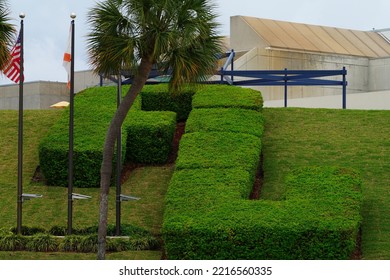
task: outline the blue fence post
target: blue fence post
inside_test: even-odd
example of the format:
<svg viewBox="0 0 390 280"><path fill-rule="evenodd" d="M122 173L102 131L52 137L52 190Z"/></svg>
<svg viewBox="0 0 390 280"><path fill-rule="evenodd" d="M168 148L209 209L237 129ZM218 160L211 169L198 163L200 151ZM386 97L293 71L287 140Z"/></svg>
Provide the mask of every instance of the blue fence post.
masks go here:
<svg viewBox="0 0 390 280"><path fill-rule="evenodd" d="M347 72L345 66L343 68L343 91L342 96L343 94L342 101L342 105L343 109L346 109L346 93L347 95L346 88L347 84L346 80L346 76Z"/></svg>
<svg viewBox="0 0 390 280"><path fill-rule="evenodd" d="M231 50L232 54L231 66L231 70L233 73L234 69L234 62L235 54L234 49ZM232 84L234 84L234 76L232 72L231 76Z"/></svg>
<svg viewBox="0 0 390 280"><path fill-rule="evenodd" d="M223 84L223 74L224 70L222 66L220 70L221 76L220 83Z"/></svg>
<svg viewBox="0 0 390 280"><path fill-rule="evenodd" d="M284 81L284 107L287 107L287 68L283 69L285 70Z"/></svg>

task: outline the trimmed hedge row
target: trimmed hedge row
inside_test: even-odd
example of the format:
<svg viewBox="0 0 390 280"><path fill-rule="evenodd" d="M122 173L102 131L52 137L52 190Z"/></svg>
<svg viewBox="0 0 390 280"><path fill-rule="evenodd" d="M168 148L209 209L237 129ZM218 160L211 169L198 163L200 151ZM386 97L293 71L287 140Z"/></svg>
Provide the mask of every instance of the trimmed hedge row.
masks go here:
<svg viewBox="0 0 390 280"><path fill-rule="evenodd" d="M314 167L297 170L289 175L286 182L288 190L283 201L252 201L248 200L253 184L261 149L260 138L263 132L264 119L260 116L262 100L250 90L226 87L213 86L221 92L205 91L196 92L193 99L194 108L187 122L186 132L180 144L176 168L167 192L163 226L163 236L166 252L169 259L348 259L354 250L361 220L360 209L361 202L360 179L354 171L330 167L318 168Z"/></svg>
<svg viewBox="0 0 390 280"><path fill-rule="evenodd" d="M254 175L254 173L257 169L261 150L261 142L259 137L241 133L221 132L193 132L195 133L184 134L181 140L178 157L176 161L176 169L181 170L181 169L216 168L222 169L233 168L238 166Z"/></svg>
<svg viewBox="0 0 390 280"><path fill-rule="evenodd" d="M167 111L165 112L150 112L140 111L138 112L132 112L128 114L129 121L125 128L127 133L126 154L126 160L132 162L148 164L161 164L166 162L171 151L172 147L172 141L174 136L176 125L176 113Z"/></svg>
<svg viewBox="0 0 390 280"><path fill-rule="evenodd" d="M242 88L233 86L225 85L211 85L203 87L198 91L197 91L193 98L192 105L193 108L237 108L254 110L261 111L263 106L263 101L262 96L260 92L252 89L246 88Z"/></svg>
<svg viewBox="0 0 390 280"><path fill-rule="evenodd" d="M145 85L141 93L142 99L142 110L149 111L171 111L177 113L177 122L185 121L192 109L192 98L195 93L194 89L184 89L181 93L173 94L169 92L167 84L152 85Z"/></svg>
<svg viewBox="0 0 390 280"><path fill-rule="evenodd" d="M77 95L75 99L74 128L74 187L98 187L100 182L100 170L102 158L102 149L107 129L116 108L116 87L106 87L102 88L91 88ZM123 145L122 149L123 153L122 158L132 160L138 163L163 163L168 159L176 123L176 114L172 112L147 112L141 111L141 98L138 97L123 124L122 141ZM63 117L50 129L48 135L40 142L39 151L40 167L48 185L67 186L68 148L68 121L69 111L65 110ZM114 169L116 156L114 154ZM113 175L117 172L113 169Z"/></svg>
<svg viewBox="0 0 390 280"><path fill-rule="evenodd" d="M261 113L262 101L260 93L256 91L234 87L224 86L208 86L196 93L193 98L193 109L189 116L186 126L186 133L181 140L174 174L169 186L166 198L166 206L164 215L163 234L167 254L170 259L208 259L216 257L213 252L217 250L224 250L224 242L218 242L221 231L225 231L225 225L221 225L214 234L209 234L215 219L224 220L229 224L231 217L235 215L234 210L229 209L224 217L215 217L222 205L229 204L236 200L243 200L248 198L252 189L261 152L261 139L264 121ZM206 244L213 244L214 249ZM192 232L192 226L197 229ZM223 251L229 256L229 251Z"/></svg>
<svg viewBox="0 0 390 280"><path fill-rule="evenodd" d="M97 252L97 226L87 228L75 230L73 235L64 235L67 229L63 227L54 227L48 231L40 228L28 228L24 227L22 231L24 235L19 235L15 234L15 229L10 230L0 229L0 251L12 251L21 250L45 252L61 251L66 252ZM141 228L129 225L121 225L122 234L128 236L128 238L107 238L107 250L113 252L132 250L149 250L156 249L159 245L159 241L147 231ZM114 235L115 226L109 224L108 231L108 235Z"/></svg>
<svg viewBox="0 0 390 280"><path fill-rule="evenodd" d="M186 133L197 132L224 132L243 133L253 135L259 137L263 136L264 126L264 118L262 113L251 110L231 108L214 108L210 109L206 108L204 109L193 109L190 114L190 117L186 124Z"/></svg>
<svg viewBox="0 0 390 280"><path fill-rule="evenodd" d="M326 168L307 168L295 171L287 179L288 190L284 201L251 201L246 199L251 185L250 176L242 170L236 169L217 170L213 169L181 170L174 173L167 195L163 229L163 233L167 254L170 259L349 259L355 248L357 236L361 221L360 211L361 197L359 176L352 171L331 167Z"/></svg>

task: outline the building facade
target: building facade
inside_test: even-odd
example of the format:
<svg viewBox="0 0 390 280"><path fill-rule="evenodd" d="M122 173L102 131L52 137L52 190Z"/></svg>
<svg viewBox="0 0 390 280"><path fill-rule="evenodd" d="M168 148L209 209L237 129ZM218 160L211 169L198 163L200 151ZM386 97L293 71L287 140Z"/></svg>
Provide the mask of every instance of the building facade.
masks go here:
<svg viewBox="0 0 390 280"><path fill-rule="evenodd" d="M346 66L348 86L347 90L348 94L375 91L390 90L390 42L387 38L388 32L380 31L361 31L280 21L241 16L233 16L231 20L230 47L241 54L234 62L234 70L282 70L286 68L290 70L339 70ZM289 98L310 97L341 94L341 88L324 86L312 87L295 86L289 88ZM280 87L254 87L261 91L265 100L283 99L284 89Z"/></svg>

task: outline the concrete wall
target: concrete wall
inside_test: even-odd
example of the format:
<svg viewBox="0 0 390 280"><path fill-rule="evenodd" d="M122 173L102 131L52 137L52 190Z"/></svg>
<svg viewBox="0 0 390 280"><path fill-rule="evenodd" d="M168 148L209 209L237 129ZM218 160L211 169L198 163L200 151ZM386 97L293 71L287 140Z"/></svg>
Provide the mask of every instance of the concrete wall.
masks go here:
<svg viewBox="0 0 390 280"><path fill-rule="evenodd" d="M382 58L380 59L374 59L370 60L369 65L369 91L376 91L389 90L390 88L390 58Z"/></svg>
<svg viewBox="0 0 390 280"><path fill-rule="evenodd" d="M253 49L246 54L235 61L234 66L234 70L282 70L286 68L293 70L334 70L341 69L345 66L347 70L347 79L348 83L347 92L352 93L365 92L369 90L369 59L359 57L338 55L311 53L263 48L259 47ZM288 94L289 98L313 97L318 96L342 94L342 90L341 86L308 86L304 87L300 86L288 87ZM283 99L284 93L284 88L277 86L270 86L266 87L251 87L261 91L265 100ZM340 80L341 76L332 78Z"/></svg>
<svg viewBox="0 0 390 280"><path fill-rule="evenodd" d="M24 109L50 109L50 106L61 101L69 101L69 90L66 84L67 83L42 81L35 82L26 82L24 85ZM15 84L9 85L0 85L0 110L7 110L9 109L14 110L18 109L19 99L19 85ZM90 69L85 71L79 71L75 72L75 93L79 92L87 88L101 85L100 84L100 76L96 75ZM113 84L110 80L103 79L103 85Z"/></svg>
<svg viewBox="0 0 390 280"><path fill-rule="evenodd" d="M52 104L62 101L69 101L69 91L65 83L51 82L38 81L36 82L28 82L24 84L23 93L24 109L49 109ZM17 110L19 105L19 86L15 84L16 85L6 85L0 86L0 110Z"/></svg>
<svg viewBox="0 0 390 280"><path fill-rule="evenodd" d="M87 88L92 87L99 86L101 81L100 80L100 76L95 74L92 70L86 70L84 71L79 71L75 72L75 93L79 92ZM107 79L103 79L103 85L112 84L112 82L111 81Z"/></svg>

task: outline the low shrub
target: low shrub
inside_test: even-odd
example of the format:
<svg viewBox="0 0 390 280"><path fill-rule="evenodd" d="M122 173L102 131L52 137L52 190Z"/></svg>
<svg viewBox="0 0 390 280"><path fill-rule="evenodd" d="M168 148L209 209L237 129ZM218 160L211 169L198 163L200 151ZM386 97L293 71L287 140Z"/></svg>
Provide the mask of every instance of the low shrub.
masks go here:
<svg viewBox="0 0 390 280"><path fill-rule="evenodd" d="M97 252L98 239L98 235L96 234L89 234L91 235L87 235L81 236L80 242L78 247L78 251L85 252L85 253L90 252Z"/></svg>
<svg viewBox="0 0 390 280"><path fill-rule="evenodd" d="M61 241L58 247L59 251L68 252L74 252L81 251L80 248L81 241L83 237L84 236L78 235L65 235L63 239Z"/></svg>
<svg viewBox="0 0 390 280"><path fill-rule="evenodd" d="M9 231L4 231L0 236L0 250L3 251L11 251L24 250L26 247L26 237L25 237L21 235L17 235Z"/></svg>
<svg viewBox="0 0 390 280"><path fill-rule="evenodd" d="M106 250L112 252L116 252L127 251L131 250L131 247L128 239L126 238L108 238L106 241ZM147 248L146 250L148 250Z"/></svg>
<svg viewBox="0 0 390 280"><path fill-rule="evenodd" d="M30 251L43 252L48 252L57 251L58 249L59 244L59 240L50 234L40 233L28 237L27 240L28 240L26 244L26 250Z"/></svg>
<svg viewBox="0 0 390 280"><path fill-rule="evenodd" d="M192 102L192 108L234 108L249 109L254 110L261 111L263 105L263 101L262 96L260 92L252 89L226 85L210 85L201 88L194 96Z"/></svg>
<svg viewBox="0 0 390 280"><path fill-rule="evenodd" d="M126 149L126 160L131 162L147 164L161 164L167 162L170 153L172 148L172 143L176 126L176 113L172 112L159 112L155 111L149 112L140 111L129 113L128 118L130 119L125 129L127 134Z"/></svg>
<svg viewBox="0 0 390 280"><path fill-rule="evenodd" d="M148 250L153 250L158 248L159 246L159 242L155 237L151 236L129 236L128 245L129 250L135 251Z"/></svg>
<svg viewBox="0 0 390 280"><path fill-rule="evenodd" d="M284 201L249 201L238 195L239 190L245 187L236 186L237 190L226 192L220 189L222 185L233 186L238 179L232 179L229 183L225 175L218 172L211 172L202 182L202 174L207 174L205 169L193 170L183 170L175 174L169 187L163 226L163 235L168 258L173 259L349 259L354 250L361 221L360 209L362 196L360 189L361 181L354 171L332 167L313 167L294 171L286 180L288 190ZM196 176L197 180L187 180L186 177Z"/></svg>
<svg viewBox="0 0 390 280"><path fill-rule="evenodd" d="M45 252L57 251L70 252L97 252L97 236L98 226L92 226L85 228L75 228L72 235L66 235L67 229L65 226L55 226L47 231L40 230L33 234L26 236L15 234L12 230L0 229L0 251L7 251L23 250ZM121 224L121 237L114 237L115 229L115 225L108 225L107 238L107 251L116 252L130 250L153 250L159 248L160 244L159 240L148 231L140 227L127 224ZM34 228L24 227L25 232L31 233L35 230Z"/></svg>
<svg viewBox="0 0 390 280"><path fill-rule="evenodd" d="M44 233L46 232L44 228L37 227L33 227L23 226L21 228L21 234L25 236L29 236L34 235L40 233ZM11 230L11 232L15 234L17 233L17 229L16 227L12 227Z"/></svg>
<svg viewBox="0 0 390 280"><path fill-rule="evenodd" d="M149 111L171 111L177 113L177 122L185 121L192 109L192 98L195 92L193 89L188 88L179 93L171 93L168 88L168 84L151 85L145 85L141 93L142 101L142 110Z"/></svg>

